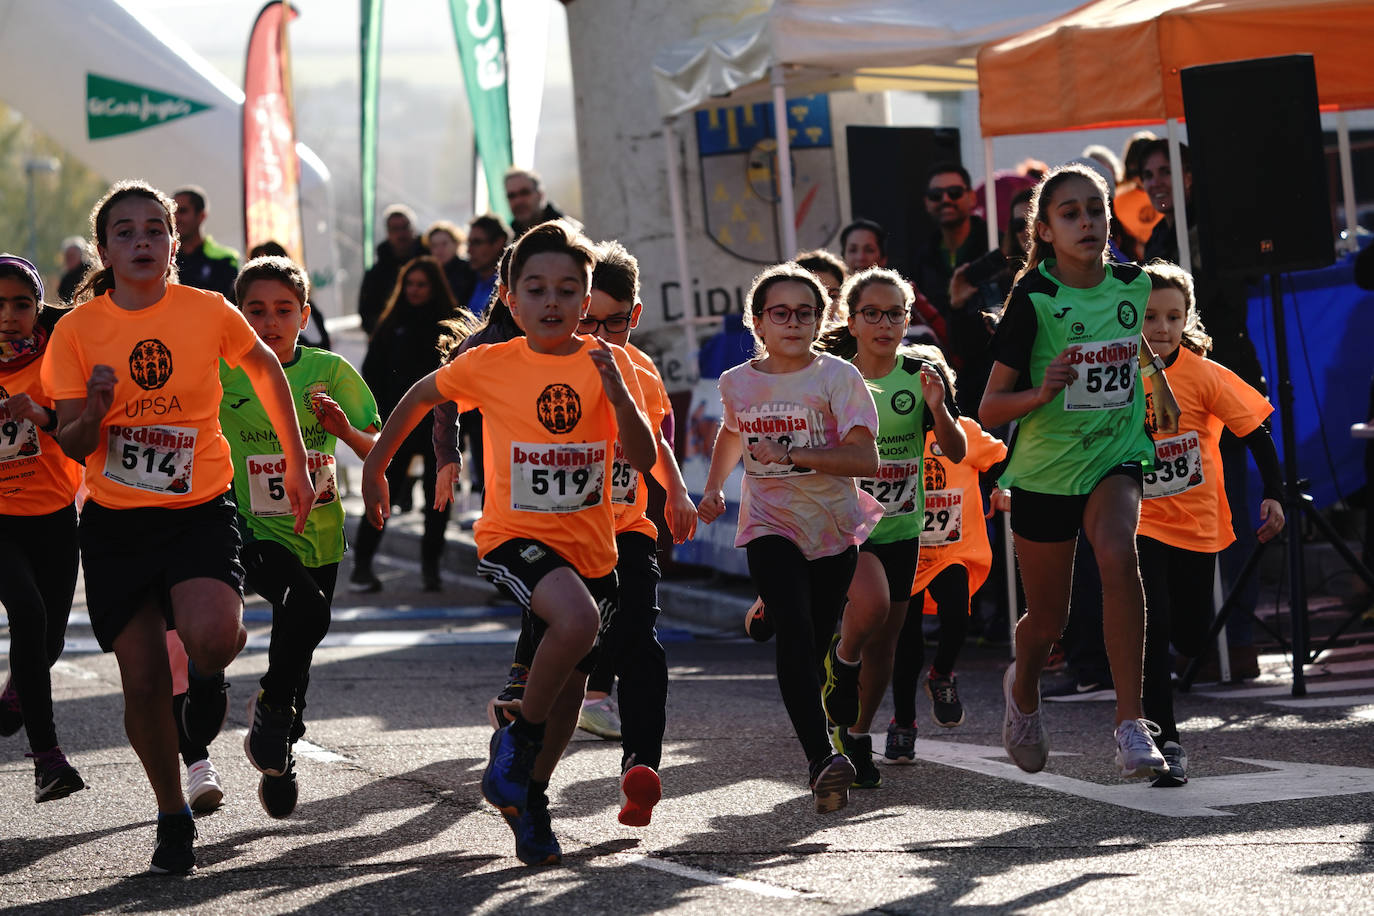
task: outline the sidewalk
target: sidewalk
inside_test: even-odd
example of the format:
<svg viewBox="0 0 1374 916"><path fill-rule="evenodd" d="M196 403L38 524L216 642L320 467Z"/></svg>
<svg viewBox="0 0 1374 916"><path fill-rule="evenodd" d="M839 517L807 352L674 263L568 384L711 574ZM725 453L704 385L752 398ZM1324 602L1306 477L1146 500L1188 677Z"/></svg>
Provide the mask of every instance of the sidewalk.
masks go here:
<svg viewBox="0 0 1374 916"><path fill-rule="evenodd" d="M743 625L745 613L755 597L748 581L731 578L711 577L698 579L678 579L661 581L658 588L659 602L664 621L686 626L704 636L731 637L744 636ZM418 562L420 541L423 530L423 514L416 510L393 516L387 523L386 535L379 550L382 555ZM446 530L446 547L442 565L445 571L470 575L475 574L477 553L471 530L462 528L459 523L459 513L454 511ZM343 496L350 541L363 510L361 496L355 492Z"/></svg>

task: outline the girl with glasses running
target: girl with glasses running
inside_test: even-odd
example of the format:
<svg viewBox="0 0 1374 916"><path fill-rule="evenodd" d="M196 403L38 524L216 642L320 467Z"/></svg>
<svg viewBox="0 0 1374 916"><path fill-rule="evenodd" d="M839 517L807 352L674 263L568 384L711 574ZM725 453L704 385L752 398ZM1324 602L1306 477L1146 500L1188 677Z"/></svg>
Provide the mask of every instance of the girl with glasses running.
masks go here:
<svg viewBox="0 0 1374 916"><path fill-rule="evenodd" d="M775 626L778 682L791 722L808 760L810 785L819 814L845 807L856 770L847 757L831 749L818 675L857 563L857 548L882 516L882 505L858 488L852 478L878 472L877 409L858 369L842 359L815 351L815 343L827 297L815 276L792 262L767 269L755 278L748 298L751 327L757 343L755 358L726 372L718 381L725 417L716 441L698 515L709 525L725 512L724 480L742 458L744 465L736 546L746 548L751 578ZM857 681L857 666L848 681Z"/></svg>

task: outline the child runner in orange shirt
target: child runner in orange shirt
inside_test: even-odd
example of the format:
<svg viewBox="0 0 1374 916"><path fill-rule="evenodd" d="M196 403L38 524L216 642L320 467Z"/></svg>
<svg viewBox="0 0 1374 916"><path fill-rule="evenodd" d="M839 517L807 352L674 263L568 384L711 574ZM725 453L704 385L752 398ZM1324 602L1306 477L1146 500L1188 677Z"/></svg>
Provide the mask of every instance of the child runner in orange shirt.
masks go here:
<svg viewBox="0 0 1374 916"><path fill-rule="evenodd" d="M41 387L40 374L49 334L37 319L43 306L43 283L35 266L24 258L0 254L0 494L0 602L7 614L10 633L9 674L0 697L0 735L9 736L25 727L35 770L35 802L59 799L84 788L84 782L58 746L52 706L50 669L61 655L77 577L77 513L73 502L81 479L81 466L64 454L53 437L57 417Z"/></svg>
<svg viewBox="0 0 1374 916"><path fill-rule="evenodd" d="M1146 598L1147 620L1143 698L1145 716L1161 728L1155 739L1169 767L1153 780L1154 787L1177 787L1187 782L1187 756L1181 745L1174 714L1169 643L1186 656L1195 657L1207 652L1206 638L1211 624L1216 554L1234 541L1218 442L1224 426L1250 448L1263 481L1258 541L1270 541L1284 529L1282 477L1267 420L1273 405L1231 371L1205 357L1212 344L1197 315L1191 276L1177 265L1158 261L1144 267L1152 286L1144 321L1145 335L1168 368L1170 383L1182 413L1176 435L1154 433L1156 454L1154 470L1146 474L1137 541Z"/></svg>
<svg viewBox="0 0 1374 916"><path fill-rule="evenodd" d="M363 468L363 493L370 519L379 525L390 507L383 471L400 442L430 408L446 399L455 401L460 411L478 408L483 414L485 501L483 516L474 528L481 574L506 586L535 618L537 645L519 712L512 723L492 734L490 759L482 780L483 796L503 813L515 833L517 857L528 865L560 862L561 849L551 830L546 792L550 776L575 727L588 672L595 666L598 634L615 611L617 558L611 493L612 459L618 438L633 469L648 472L658 458L655 439L635 400L639 395L634 366L623 349L575 333L588 304L590 276L596 257L590 242L564 223L552 221L533 228L518 242L511 259L510 308L526 335L504 343L475 347L415 384L397 405Z"/></svg>
<svg viewBox="0 0 1374 916"><path fill-rule="evenodd" d="M983 430L973 418L962 416L958 419L968 446L963 460L956 463L945 456L933 436L927 436L924 456L925 512L919 559L911 589L912 605L924 613L908 613L898 641L892 679L894 718L889 725L883 761L898 764L914 762L916 695L925 653L923 623L925 613L938 613L939 631L936 651L926 681L926 691L931 700L933 721L941 727L952 728L964 722L964 709L958 695L954 667L967 633L971 596L981 588L989 573L992 559L983 510L979 474L1000 462L1006 455L1005 443ZM927 355L952 378L953 374L936 351Z"/></svg>
<svg viewBox="0 0 1374 916"><path fill-rule="evenodd" d="M153 872L186 873L195 867L195 826L180 785L177 728L171 712L172 685L165 630L175 626L189 656L189 688L182 721L190 738L208 745L224 722L227 699L223 670L245 644L236 509L228 494L233 474L229 447L221 432L219 359L244 368L279 437L286 465L281 482L299 533L315 496L290 390L277 358L224 296L175 284L175 205L165 194L140 181L115 184L95 207L90 220L103 269L87 277L76 294L80 304L56 326L42 370L43 389L57 403L57 438L67 455L85 460L89 496L81 512L80 541L89 615L99 645L118 659L125 701L125 727L156 795L159 812Z"/></svg>

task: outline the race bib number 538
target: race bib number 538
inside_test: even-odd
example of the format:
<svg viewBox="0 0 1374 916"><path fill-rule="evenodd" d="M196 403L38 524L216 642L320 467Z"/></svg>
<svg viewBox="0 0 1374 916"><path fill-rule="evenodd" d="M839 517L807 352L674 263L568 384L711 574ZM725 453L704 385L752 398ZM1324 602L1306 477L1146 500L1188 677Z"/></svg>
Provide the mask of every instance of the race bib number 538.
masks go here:
<svg viewBox="0 0 1374 916"><path fill-rule="evenodd" d="M111 425L107 434L107 451L103 473L105 477L121 484L145 490L184 495L192 490L192 472L197 434L196 428L161 426L127 427Z"/></svg>
<svg viewBox="0 0 1374 916"><path fill-rule="evenodd" d="M607 454L606 442L557 444L512 442L510 484L512 510L553 513L577 512L599 505L604 497Z"/></svg>
<svg viewBox="0 0 1374 916"><path fill-rule="evenodd" d="M1200 442L1197 432L1193 431L1174 437L1160 440L1155 443L1156 456L1153 470L1143 476L1143 497L1147 499L1166 497L1179 494L1202 484L1204 480Z"/></svg>

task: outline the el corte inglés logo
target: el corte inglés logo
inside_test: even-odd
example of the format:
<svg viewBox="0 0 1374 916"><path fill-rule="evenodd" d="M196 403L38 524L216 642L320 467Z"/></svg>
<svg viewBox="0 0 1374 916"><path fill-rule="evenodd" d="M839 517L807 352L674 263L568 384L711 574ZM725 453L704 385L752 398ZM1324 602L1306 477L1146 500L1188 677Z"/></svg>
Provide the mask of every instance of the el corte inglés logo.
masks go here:
<svg viewBox="0 0 1374 916"><path fill-rule="evenodd" d="M140 86L93 74L87 74L86 110L88 138L92 140L106 138L161 125L212 108L207 104L147 87Z"/></svg>

